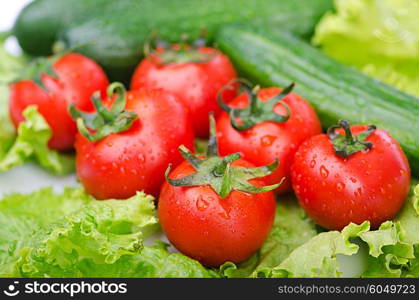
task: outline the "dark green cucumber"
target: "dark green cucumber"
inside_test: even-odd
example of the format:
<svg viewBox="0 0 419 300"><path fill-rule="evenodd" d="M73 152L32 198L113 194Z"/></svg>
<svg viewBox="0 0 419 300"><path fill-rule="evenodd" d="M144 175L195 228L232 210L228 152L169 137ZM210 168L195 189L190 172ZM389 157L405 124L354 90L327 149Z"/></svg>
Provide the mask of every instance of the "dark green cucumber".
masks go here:
<svg viewBox="0 0 419 300"><path fill-rule="evenodd" d="M279 27L307 37L311 34L315 25L324 12L332 8L332 0L174 0L121 0L115 1L93 0L37 0L22 12L16 23L15 32L24 50L34 54L43 53L45 49L50 48L54 39L61 38L66 41L70 48L83 46L77 50L96 60L118 79L121 75L128 76L141 57L144 42L150 35L151 31L158 31L161 37L173 41L179 40L180 36L185 33L192 37L197 37L203 28L207 29L210 37L216 28L222 25L230 23L253 23ZM98 3L96 9L91 7L94 3ZM86 5L86 11L83 11L83 5Z"/></svg>
<svg viewBox="0 0 419 300"><path fill-rule="evenodd" d="M87 20L92 13L98 11L98 7L105 7L115 1L103 0L72 1L70 0L35 0L26 6L20 13L15 22L13 31L18 40L20 45L28 54L36 56L43 56L50 55L52 51L52 45L57 40L59 33L69 24L76 24L83 20Z"/></svg>
<svg viewBox="0 0 419 300"><path fill-rule="evenodd" d="M286 86L292 81L296 82L296 91L308 100L314 107L318 113L324 127L335 124L339 119L345 119L353 123L374 124L388 131L401 145L409 159L413 174L419 176L419 99L415 97L404 93L376 80L366 76L352 68L343 65L329 58L307 43L286 33L275 30L265 30L261 31L257 29L233 26L228 26L219 31L216 37L217 42L222 51L229 55L241 73L246 77L264 86Z"/></svg>

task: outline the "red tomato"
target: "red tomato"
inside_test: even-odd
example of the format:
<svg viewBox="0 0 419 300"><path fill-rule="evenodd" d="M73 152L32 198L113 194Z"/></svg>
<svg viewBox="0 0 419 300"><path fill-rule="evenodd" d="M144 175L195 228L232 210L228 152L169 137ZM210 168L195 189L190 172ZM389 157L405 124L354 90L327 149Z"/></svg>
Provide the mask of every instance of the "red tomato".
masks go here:
<svg viewBox="0 0 419 300"><path fill-rule="evenodd" d="M131 89L135 90L144 87L161 88L174 94L190 109L193 117L193 125L195 133L198 137L204 138L208 136L208 116L209 112L213 112L217 115L220 111L216 99L218 91L232 80L236 78L236 71L227 56L212 48L204 47L199 47L198 52L209 55L207 62L188 62L161 64L159 62L159 58L153 55L143 60L136 69L132 78L131 85ZM235 90L233 89L226 92L224 96L227 100L231 100L235 95ZM160 49L159 53L166 51Z"/></svg>
<svg viewBox="0 0 419 300"><path fill-rule="evenodd" d="M165 182L162 188L158 204L158 214L162 228L170 241L177 249L186 255L199 261L205 265L215 267L220 265L227 261L237 263L245 260L260 247L267 237L272 226L275 214L275 201L273 192L254 194L233 190L224 200L209 186L177 187ZM191 164L185 161L169 174L169 178L175 179L180 178L195 172ZM232 163L232 166L254 167L253 165L240 159ZM265 181L258 179L251 179L250 183L256 186L265 186Z"/></svg>
<svg viewBox="0 0 419 300"><path fill-rule="evenodd" d="M160 90L150 90L142 89L138 91L128 92L125 110L136 112L139 117L127 131L109 135L97 142L90 142L80 134L77 135L75 146L77 154L76 158L77 174L86 191L98 199L107 199L111 198L124 199L133 196L139 190L157 196L164 179L164 173L169 163L178 164L183 160L177 149L182 144L192 148L194 139L189 111L172 95Z"/></svg>
<svg viewBox="0 0 419 300"><path fill-rule="evenodd" d="M301 204L308 214L318 224L328 229L335 229L340 230L351 222L359 224L365 221L370 221L372 227L377 228L381 223L394 217L402 206L409 190L410 176L410 169L405 155L396 141L384 130L375 129L365 141L372 143L372 148L357 152L345 158L337 155L330 139L326 134L317 135L304 142L297 151L292 168L292 181L294 190ZM351 127L352 134L357 137L362 131L367 130L367 126L356 125Z"/></svg>
<svg viewBox="0 0 419 300"><path fill-rule="evenodd" d="M94 92L100 91L104 96L108 85L108 80L104 72L99 65L92 60L82 55L73 53L65 55L57 60L52 67L58 78L42 73L39 75L42 82L46 89L44 89L31 80L23 80L16 82L11 85L11 92L9 102L10 115L12 120L16 127L24 120L22 113L29 105L35 105L51 127L53 134L48 144L51 149L63 151L69 150L73 148L74 141L77 130L75 123L67 112L68 107L71 102L75 103L76 107L84 111L90 111L93 109L91 97Z"/></svg>
<svg viewBox="0 0 419 300"><path fill-rule="evenodd" d="M290 112L290 116L288 120L282 123L269 121L262 122L244 131L239 131L232 127L228 112L223 112L217 120L217 130L220 154L225 155L236 152L242 153L243 158L258 166L265 165L272 162L277 158L279 162L279 167L275 172L265 178L266 184L274 184L280 182L282 178L286 178L279 188L277 192L284 193L291 190L290 177L290 169L293 157L299 146L303 141L312 136L321 133L321 127L320 122L315 112L308 102L296 94L288 94L282 101L288 105ZM266 101L279 94L282 90L278 88L267 88L259 90L258 95L261 101ZM248 107L249 97L245 92L227 104L231 107L240 108ZM280 115L286 115L286 108L280 104L276 104L274 108L274 112Z"/></svg>

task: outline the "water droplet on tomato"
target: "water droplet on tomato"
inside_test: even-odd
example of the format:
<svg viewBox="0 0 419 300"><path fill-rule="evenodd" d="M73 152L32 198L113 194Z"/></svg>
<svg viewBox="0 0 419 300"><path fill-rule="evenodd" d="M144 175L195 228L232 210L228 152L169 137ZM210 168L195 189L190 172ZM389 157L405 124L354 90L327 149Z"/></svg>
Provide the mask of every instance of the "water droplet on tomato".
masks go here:
<svg viewBox="0 0 419 300"><path fill-rule="evenodd" d="M406 171L404 169L400 169L400 173L403 177L404 176L406 175Z"/></svg>
<svg viewBox="0 0 419 300"><path fill-rule="evenodd" d="M138 171L135 169L131 169L131 173L134 175L138 175Z"/></svg>
<svg viewBox="0 0 419 300"><path fill-rule="evenodd" d="M313 160L311 160L310 165L311 169L312 167L313 169L316 164L316 162L313 158Z"/></svg>
<svg viewBox="0 0 419 300"><path fill-rule="evenodd" d="M354 183L358 182L357 181L356 178L352 177L350 177L350 180Z"/></svg>
<svg viewBox="0 0 419 300"><path fill-rule="evenodd" d="M327 178L329 174L329 172L326 168L326 167L322 165L320 168L320 174L323 178Z"/></svg>
<svg viewBox="0 0 419 300"><path fill-rule="evenodd" d="M362 190L363 189L359 188L358 189L354 191L354 195L357 197L360 197L362 194Z"/></svg>
<svg viewBox="0 0 419 300"><path fill-rule="evenodd" d="M209 202L202 198L204 197L200 196L199 196L196 202L196 206L198 210L203 211L207 208L208 208L209 204Z"/></svg>
<svg viewBox="0 0 419 300"><path fill-rule="evenodd" d="M261 145L265 147L267 147L271 146L276 139L276 137L271 135L266 135L261 138Z"/></svg>
<svg viewBox="0 0 419 300"><path fill-rule="evenodd" d="M341 192L345 187L344 183L338 182L340 183L337 183L336 187L338 192Z"/></svg>
<svg viewBox="0 0 419 300"><path fill-rule="evenodd" d="M143 163L147 160L146 159L144 155L145 154L139 154L137 157L139 162L142 163Z"/></svg>
<svg viewBox="0 0 419 300"><path fill-rule="evenodd" d="M221 212L218 214L223 218L227 220L231 218L230 217L229 214L225 211Z"/></svg>
<svg viewBox="0 0 419 300"><path fill-rule="evenodd" d="M108 147L112 147L113 146L113 142L109 141L110 142L106 142L106 144Z"/></svg>
<svg viewBox="0 0 419 300"><path fill-rule="evenodd" d="M380 187L380 192L384 195L386 192L384 188L382 187Z"/></svg>

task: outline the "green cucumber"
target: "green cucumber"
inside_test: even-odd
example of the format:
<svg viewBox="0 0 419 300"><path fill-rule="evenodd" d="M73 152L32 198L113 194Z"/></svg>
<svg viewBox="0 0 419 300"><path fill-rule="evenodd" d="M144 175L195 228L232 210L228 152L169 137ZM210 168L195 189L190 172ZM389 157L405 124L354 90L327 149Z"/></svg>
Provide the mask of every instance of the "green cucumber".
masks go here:
<svg viewBox="0 0 419 300"><path fill-rule="evenodd" d="M35 0L23 8L16 20L13 28L13 32L23 50L27 53L34 56L46 56L52 54L52 46L57 39L60 32L64 30L69 24L76 24L83 20L89 19L93 12L98 11L98 7L105 7L114 1L105 0L83 1L57 0Z"/></svg>
<svg viewBox="0 0 419 300"><path fill-rule="evenodd" d="M343 65L324 55L317 49L297 38L279 30L260 30L250 27L227 26L218 32L216 40L221 50L225 52L231 58L241 74L253 81L264 86L286 86L292 81L296 82L296 92L303 96L311 103L318 113L324 127L328 127L334 124L340 119L345 119L352 123L373 124L388 131L401 145L408 157L414 175L419 176L419 99L366 76L352 68Z"/></svg>
<svg viewBox="0 0 419 300"><path fill-rule="evenodd" d="M62 38L70 48L77 47L78 51L98 61L116 79L129 76L141 57L144 41L149 38L151 32L158 31L161 37L170 41L178 41L183 33L187 33L191 38L198 37L202 29L207 29L210 39L215 29L222 25L230 23L246 23L267 24L289 30L301 36L309 37L319 19L327 10L331 9L333 0L240 0L120 0L116 1L92 0L37 0L22 11L16 23L14 32L24 50L32 54L49 54L44 51L50 48L55 40Z"/></svg>

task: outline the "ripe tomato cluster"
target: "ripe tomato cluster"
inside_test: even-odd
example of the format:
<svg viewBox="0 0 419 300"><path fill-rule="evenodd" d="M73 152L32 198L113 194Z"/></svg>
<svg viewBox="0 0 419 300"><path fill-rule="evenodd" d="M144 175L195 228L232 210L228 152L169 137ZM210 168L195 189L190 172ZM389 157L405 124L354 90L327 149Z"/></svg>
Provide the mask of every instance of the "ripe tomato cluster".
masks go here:
<svg viewBox="0 0 419 300"><path fill-rule="evenodd" d="M48 147L61 151L76 150L77 175L87 192L98 199L125 199L142 190L158 198L158 213L162 227L168 238L178 250L208 266L218 266L228 260L237 263L245 260L260 247L269 234L275 215L275 194L294 192L308 215L318 224L328 229L341 229L351 222L358 223L368 220L374 228L397 214L409 190L410 169L405 155L396 141L386 131L371 126L351 125L343 120L323 134L320 120L308 101L293 92L294 84L284 88L275 87L262 89L238 78L230 59L214 48L181 44L155 48L140 62L131 80L131 90L127 92L122 84L109 82L101 67L90 59L79 54L67 54L54 57L37 64L37 68L24 78L12 84L9 106L11 118L16 126L24 120L22 111L30 105L36 105L54 132ZM209 137L207 155L194 154L194 137Z"/></svg>

